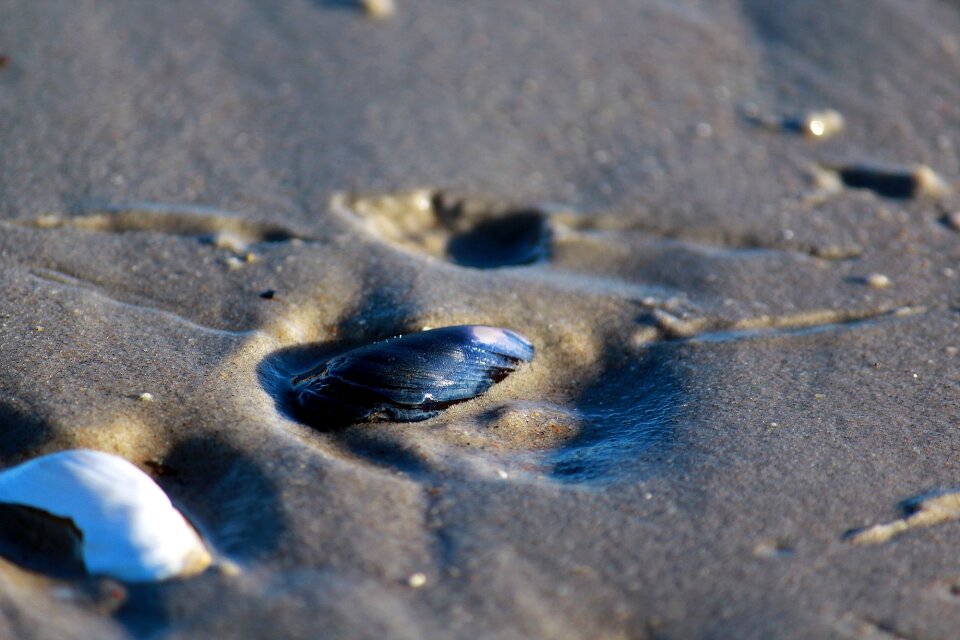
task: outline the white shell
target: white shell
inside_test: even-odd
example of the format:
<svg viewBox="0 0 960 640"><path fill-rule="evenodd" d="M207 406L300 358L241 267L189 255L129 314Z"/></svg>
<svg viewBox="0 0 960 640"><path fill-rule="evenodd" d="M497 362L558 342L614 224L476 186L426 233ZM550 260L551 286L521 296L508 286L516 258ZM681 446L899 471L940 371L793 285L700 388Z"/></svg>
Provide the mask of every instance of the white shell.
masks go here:
<svg viewBox="0 0 960 640"><path fill-rule="evenodd" d="M43 456L0 473L0 502L39 509L57 517L71 519L82 535L82 554L87 571L92 574L101 574L131 582L154 581L197 573L211 564L210 556L196 532L173 506L164 491L148 476L126 460L108 453L79 449Z"/></svg>

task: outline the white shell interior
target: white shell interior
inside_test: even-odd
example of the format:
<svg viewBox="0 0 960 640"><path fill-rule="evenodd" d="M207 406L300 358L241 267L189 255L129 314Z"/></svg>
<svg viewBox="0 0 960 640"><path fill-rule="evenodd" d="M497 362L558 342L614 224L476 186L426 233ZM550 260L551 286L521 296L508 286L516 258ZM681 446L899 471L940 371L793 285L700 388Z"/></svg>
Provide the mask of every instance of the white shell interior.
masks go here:
<svg viewBox="0 0 960 640"><path fill-rule="evenodd" d="M87 571L92 574L101 574L132 582L156 581L195 572L209 565L210 557L198 535L171 503L167 495L150 477L124 459L107 453L80 449L43 456L0 473L0 503L16 504L41 510L55 516L72 520L82 535L82 554Z"/></svg>

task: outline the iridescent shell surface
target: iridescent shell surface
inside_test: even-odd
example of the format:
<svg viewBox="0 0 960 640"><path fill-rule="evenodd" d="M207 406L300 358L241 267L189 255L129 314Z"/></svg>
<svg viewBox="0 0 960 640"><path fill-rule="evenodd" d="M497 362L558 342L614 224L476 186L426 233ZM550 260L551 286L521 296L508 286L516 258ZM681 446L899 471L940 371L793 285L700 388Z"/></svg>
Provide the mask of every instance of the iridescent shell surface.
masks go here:
<svg viewBox="0 0 960 640"><path fill-rule="evenodd" d="M522 363L531 361L534 356L533 345L523 336L508 329L478 325L466 325L440 328L404 335L347 351L292 379L293 393L299 411L308 422L320 428L336 428L359 422L388 420L404 422L419 421L435 416L451 405L481 395L512 372Z"/></svg>

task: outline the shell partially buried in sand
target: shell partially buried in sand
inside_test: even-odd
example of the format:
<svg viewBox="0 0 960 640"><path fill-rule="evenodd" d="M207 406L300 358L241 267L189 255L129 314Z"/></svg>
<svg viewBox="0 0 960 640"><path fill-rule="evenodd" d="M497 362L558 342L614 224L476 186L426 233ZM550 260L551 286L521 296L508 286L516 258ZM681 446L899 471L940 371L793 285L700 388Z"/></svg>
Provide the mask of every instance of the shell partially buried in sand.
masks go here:
<svg viewBox="0 0 960 640"><path fill-rule="evenodd" d="M83 562L88 572L130 582L146 582L193 575L206 569L211 563L211 556L195 531L156 483L136 467L122 458L102 452L81 449L66 451L40 457L0 473L0 503L28 507L71 521L81 534Z"/></svg>
<svg viewBox="0 0 960 640"><path fill-rule="evenodd" d="M463 325L428 330L378 342L346 352L292 379L294 398L305 418L319 428L334 428L365 421L392 420L406 422L423 420L434 416L453 404L479 396L534 356L533 346L525 337L508 329L475 325Z"/></svg>

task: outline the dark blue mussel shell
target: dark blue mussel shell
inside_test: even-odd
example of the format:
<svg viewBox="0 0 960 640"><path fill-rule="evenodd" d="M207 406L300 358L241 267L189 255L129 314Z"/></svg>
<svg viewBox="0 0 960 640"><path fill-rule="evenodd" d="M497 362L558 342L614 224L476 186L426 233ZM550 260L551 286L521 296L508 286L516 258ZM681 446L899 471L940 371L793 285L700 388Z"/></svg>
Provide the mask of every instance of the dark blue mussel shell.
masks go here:
<svg viewBox="0 0 960 640"><path fill-rule="evenodd" d="M307 422L321 428L334 428L356 423L387 420L405 422L425 420L438 414L451 405L479 396L512 372L522 363L533 360L534 348L526 338L508 329L476 325L464 325L439 328L397 337L350 350L292 379L293 394L298 410Z"/></svg>

